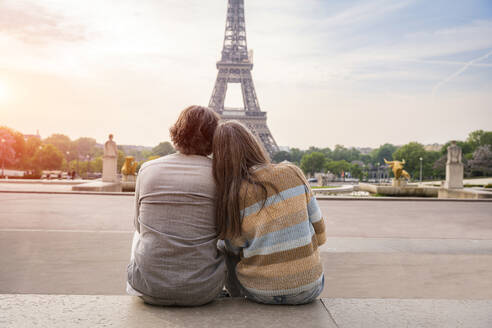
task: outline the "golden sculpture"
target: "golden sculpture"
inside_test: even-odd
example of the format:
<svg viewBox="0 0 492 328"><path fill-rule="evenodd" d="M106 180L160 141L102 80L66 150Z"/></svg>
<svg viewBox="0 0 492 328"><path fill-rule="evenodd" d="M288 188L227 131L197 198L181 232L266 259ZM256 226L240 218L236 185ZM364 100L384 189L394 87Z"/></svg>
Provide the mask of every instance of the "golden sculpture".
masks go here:
<svg viewBox="0 0 492 328"><path fill-rule="evenodd" d="M389 165L390 166L392 170L396 180L400 180L401 176L410 181L410 177L409 173L402 169L405 163L405 160L399 161L388 161L384 158L385 163Z"/></svg>
<svg viewBox="0 0 492 328"><path fill-rule="evenodd" d="M125 162L121 170L121 172L123 175L130 176L135 176L136 170L138 163L134 161L134 157L132 156L128 156L125 158Z"/></svg>

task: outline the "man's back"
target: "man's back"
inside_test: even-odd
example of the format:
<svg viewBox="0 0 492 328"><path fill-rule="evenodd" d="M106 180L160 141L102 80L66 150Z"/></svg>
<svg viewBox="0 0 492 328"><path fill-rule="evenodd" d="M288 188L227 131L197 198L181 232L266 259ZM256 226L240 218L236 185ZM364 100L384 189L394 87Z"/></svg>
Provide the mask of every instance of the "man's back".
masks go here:
<svg viewBox="0 0 492 328"><path fill-rule="evenodd" d="M188 304L192 301L197 303L206 302L214 298L222 288L225 272L225 268L222 255L218 254L216 247L217 237L215 225L214 199L215 195L215 186L211 169L211 160L204 156L178 154L166 156L144 164L139 173L136 191L136 229L141 234L134 253L134 259L130 264L128 270L128 281L133 288L141 293L164 301L168 300L173 304Z"/></svg>

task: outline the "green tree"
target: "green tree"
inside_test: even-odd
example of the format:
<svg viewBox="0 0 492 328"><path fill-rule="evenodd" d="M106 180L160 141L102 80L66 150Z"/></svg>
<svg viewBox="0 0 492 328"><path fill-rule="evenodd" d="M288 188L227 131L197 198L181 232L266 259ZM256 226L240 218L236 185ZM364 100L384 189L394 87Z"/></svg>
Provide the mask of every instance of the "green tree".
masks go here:
<svg viewBox="0 0 492 328"><path fill-rule="evenodd" d="M373 163L384 163L384 159L386 159L390 161L393 160L393 154L397 149L398 147L388 143L385 144L380 146L379 148L375 149L371 152L372 162Z"/></svg>
<svg viewBox="0 0 492 328"><path fill-rule="evenodd" d="M393 154L393 159L400 161L404 159L406 163L405 162L404 168L414 179L418 179L420 170L420 157L424 158L426 153L423 145L419 143L415 142L411 142L396 150Z"/></svg>
<svg viewBox="0 0 492 328"><path fill-rule="evenodd" d="M34 156L34 162L36 169L41 170L58 170L62 168L64 157L62 153L54 146L50 144L46 144L41 147L42 148L37 150Z"/></svg>
<svg viewBox="0 0 492 328"><path fill-rule="evenodd" d="M92 160L90 164L90 168L92 172L101 172L102 174L103 162L103 158L102 156L98 156Z"/></svg>
<svg viewBox="0 0 492 328"><path fill-rule="evenodd" d="M488 145L492 145L492 131L477 130L470 133L466 141L470 144L471 148L472 148L470 152L474 152L478 147ZM463 150L462 148L463 153L465 153Z"/></svg>
<svg viewBox="0 0 492 328"><path fill-rule="evenodd" d="M166 141L167 142L162 142L160 143L152 149L152 155L161 157L164 156L174 153L175 153L175 149L174 148L170 142Z"/></svg>
<svg viewBox="0 0 492 328"><path fill-rule="evenodd" d="M73 147L71 139L67 136L62 134L52 134L51 136L43 140L45 144L50 144L56 147L61 153L66 155L66 153L71 151Z"/></svg>
<svg viewBox="0 0 492 328"><path fill-rule="evenodd" d="M343 171L344 172L349 172L351 168L351 164L348 162L344 160L341 160L337 161L329 161L326 165L326 169L336 175L341 176Z"/></svg>
<svg viewBox="0 0 492 328"><path fill-rule="evenodd" d="M117 167L117 172L121 172L121 169L124 164L126 155L125 154L123 151L119 150L118 150Z"/></svg>
<svg viewBox="0 0 492 328"><path fill-rule="evenodd" d="M282 162L286 160L290 162L291 160L291 156L289 152L284 151L280 151L278 152L277 152L273 155L272 160L274 163L278 163Z"/></svg>
<svg viewBox="0 0 492 328"><path fill-rule="evenodd" d="M353 177L358 179L362 179L363 177L363 170L361 166L359 164L355 163L356 164L352 164L350 168L350 172L352 176Z"/></svg>
<svg viewBox="0 0 492 328"><path fill-rule="evenodd" d="M304 156L305 152L297 148L291 148L290 151L291 162L295 163L296 165L300 165L302 157Z"/></svg>
<svg viewBox="0 0 492 328"><path fill-rule="evenodd" d="M305 174L309 174L313 175L314 173L323 171L324 169L325 164L326 160L325 156L321 153L319 152L312 152L314 153L307 154L302 157L301 162L301 168L304 172Z"/></svg>
<svg viewBox="0 0 492 328"><path fill-rule="evenodd" d="M346 161L351 162L355 160L359 160L361 155L359 151L353 147L349 149L344 147L343 145L336 145L329 158L335 161L345 160Z"/></svg>
<svg viewBox="0 0 492 328"><path fill-rule="evenodd" d="M78 154L79 159L82 160L86 160L88 155L90 158L95 156L97 151L96 150L96 145L97 143L95 139L86 137L81 137L73 142L74 146L73 151Z"/></svg>
<svg viewBox="0 0 492 328"><path fill-rule="evenodd" d="M422 173L423 179L432 177L435 170L434 166L435 162L439 160L442 156L440 152L430 151L426 151L423 145L419 143L415 142L411 142L398 149L393 153L393 160L401 160L405 159L405 163L404 168L411 176L414 180L418 180L420 177L420 167L421 163L420 158L422 158Z"/></svg>

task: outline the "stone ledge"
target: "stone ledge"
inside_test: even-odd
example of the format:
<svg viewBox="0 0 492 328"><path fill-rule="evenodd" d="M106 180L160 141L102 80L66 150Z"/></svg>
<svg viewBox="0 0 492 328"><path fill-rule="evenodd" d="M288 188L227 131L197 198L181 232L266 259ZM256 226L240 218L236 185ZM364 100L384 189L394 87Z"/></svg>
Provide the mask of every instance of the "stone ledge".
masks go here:
<svg viewBox="0 0 492 328"><path fill-rule="evenodd" d="M339 328L357 328L361 327L374 328L394 328L398 327L415 328L492 328L492 300L457 300L435 299L323 299L322 301Z"/></svg>
<svg viewBox="0 0 492 328"><path fill-rule="evenodd" d="M93 328L98 327L110 327L141 328L145 327L174 328L197 327L203 328L212 327L265 328L297 328L301 327L324 328L337 328L320 300L307 305L289 306L261 305L241 299L231 298L220 299L202 307L185 308L167 307L160 307L145 305L138 297L122 296L45 295L17 295L0 295L0 327L5 328L32 327L60 328L81 327Z"/></svg>
<svg viewBox="0 0 492 328"><path fill-rule="evenodd" d="M0 295L0 324L1 328L36 327L62 328L79 327L119 327L132 328L151 327L170 328L199 327L228 327L261 328L265 327L294 328L304 327L309 328L354 328L358 327L377 328L396 327L417 328L446 328L450 327L471 328L492 328L492 300L403 299L322 299L307 305L289 306L262 305L236 298L221 299L201 307L186 308L182 307L160 307L145 305L139 298L126 296L44 295L13 295Z"/></svg>

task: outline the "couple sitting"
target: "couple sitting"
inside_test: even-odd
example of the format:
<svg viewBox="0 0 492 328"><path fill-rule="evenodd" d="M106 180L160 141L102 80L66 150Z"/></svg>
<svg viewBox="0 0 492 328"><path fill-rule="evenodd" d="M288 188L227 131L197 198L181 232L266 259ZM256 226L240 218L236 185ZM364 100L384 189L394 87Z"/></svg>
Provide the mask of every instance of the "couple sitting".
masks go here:
<svg viewBox="0 0 492 328"><path fill-rule="evenodd" d="M172 140L178 152L146 163L141 168L137 179L135 205L135 232L130 263L128 267L128 294L140 296L146 303L158 305L196 306L207 303L222 295L224 286L232 297L245 297L255 302L271 304L302 304L311 302L321 293L324 283L323 269L317 247L325 242L325 228L319 207L301 170L291 164L271 164L259 141L240 123L232 121L218 124L219 116L208 108L193 106L184 110L176 123L170 130ZM213 159L208 157L213 152Z"/></svg>

